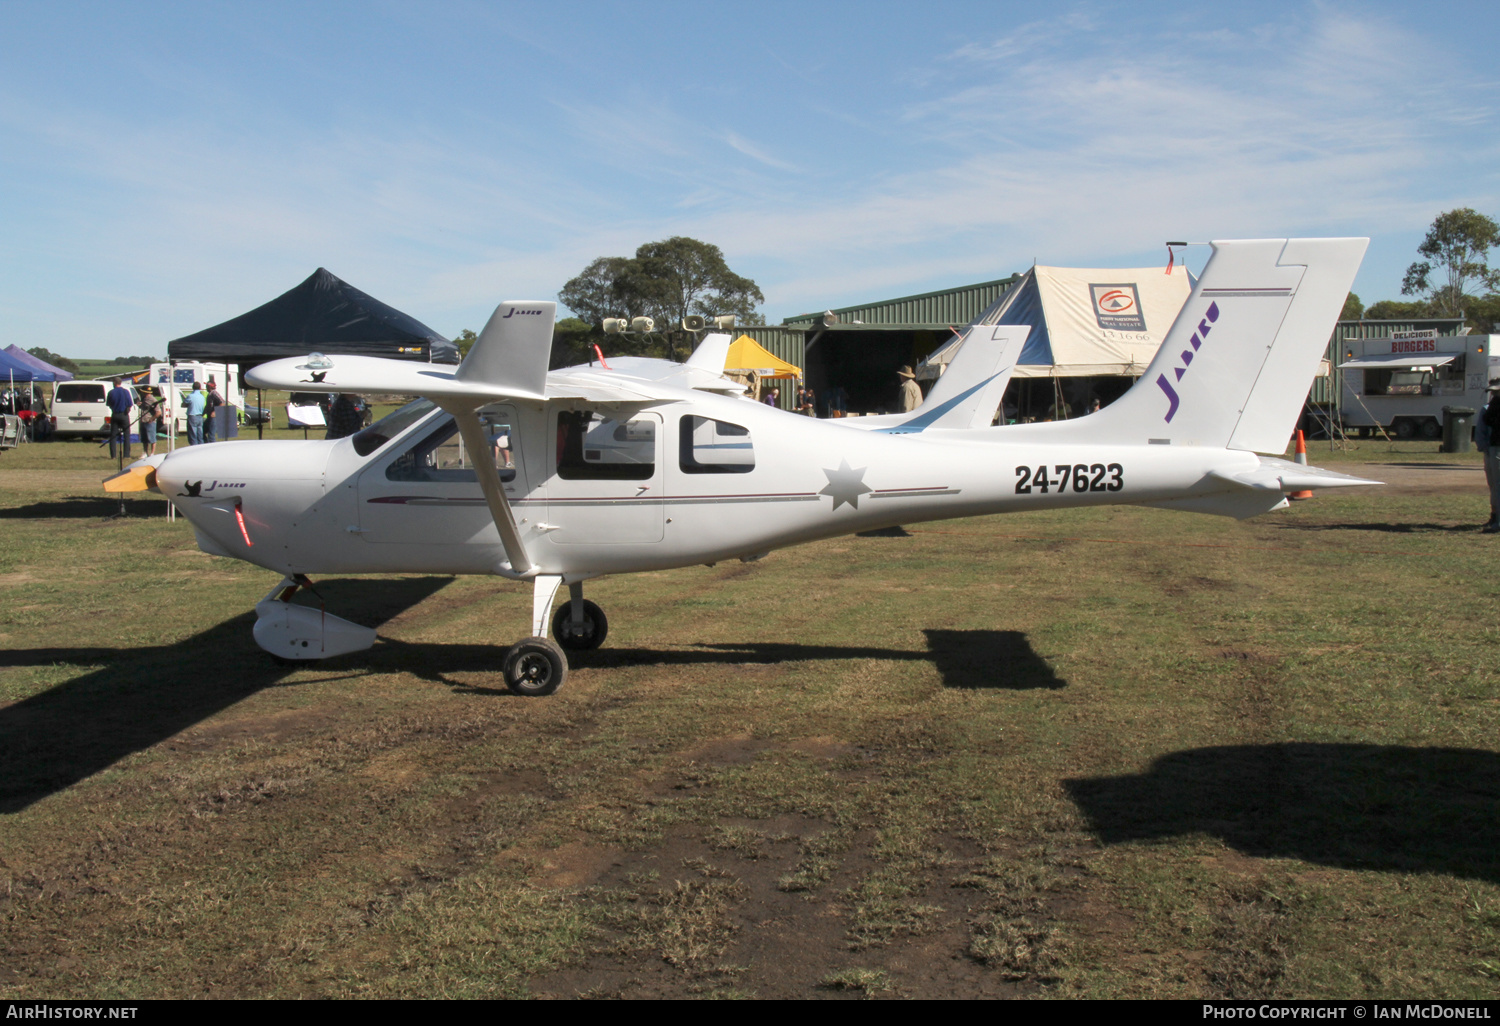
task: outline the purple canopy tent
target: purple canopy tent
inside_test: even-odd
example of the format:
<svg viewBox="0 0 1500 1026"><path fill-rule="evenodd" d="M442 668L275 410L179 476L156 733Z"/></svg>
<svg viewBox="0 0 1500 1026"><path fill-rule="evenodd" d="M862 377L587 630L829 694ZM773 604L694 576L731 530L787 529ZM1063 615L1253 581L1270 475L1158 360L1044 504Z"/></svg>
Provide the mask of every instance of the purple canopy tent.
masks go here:
<svg viewBox="0 0 1500 1026"><path fill-rule="evenodd" d="M0 366L8 380L13 392L15 380L32 384L36 382L53 382L55 400L56 382L72 380L75 375L38 358L13 344L0 351ZM21 370L30 371L30 376L22 375ZM34 401L34 389L28 389Z"/></svg>
<svg viewBox="0 0 1500 1026"><path fill-rule="evenodd" d="M13 344L0 351L16 361L29 367L34 371L47 372L55 375L51 378L39 378L36 380L50 380L54 382L73 380L74 375L43 360L22 349L17 345Z"/></svg>

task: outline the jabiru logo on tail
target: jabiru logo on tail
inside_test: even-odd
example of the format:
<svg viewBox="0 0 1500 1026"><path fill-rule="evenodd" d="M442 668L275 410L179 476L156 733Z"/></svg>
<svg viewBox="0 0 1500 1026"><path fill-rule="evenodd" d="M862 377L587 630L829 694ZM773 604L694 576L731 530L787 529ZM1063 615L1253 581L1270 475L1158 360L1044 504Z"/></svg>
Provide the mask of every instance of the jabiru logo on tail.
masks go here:
<svg viewBox="0 0 1500 1026"><path fill-rule="evenodd" d="M1191 348L1183 350L1179 357L1183 365L1175 368L1175 381L1181 381L1194 357L1210 333L1211 327L1217 320L1220 313L1216 303L1212 301L1203 318L1189 340ZM1169 407L1164 418L1167 423L1171 422L1180 405L1180 398L1166 375L1158 375L1157 383L1169 399Z"/></svg>

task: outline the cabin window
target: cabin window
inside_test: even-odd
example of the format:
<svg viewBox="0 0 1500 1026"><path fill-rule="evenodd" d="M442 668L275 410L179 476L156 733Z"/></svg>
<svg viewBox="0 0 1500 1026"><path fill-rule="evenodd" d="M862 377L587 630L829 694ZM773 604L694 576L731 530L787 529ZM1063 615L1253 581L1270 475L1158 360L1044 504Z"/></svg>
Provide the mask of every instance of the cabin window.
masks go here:
<svg viewBox="0 0 1500 1026"><path fill-rule="evenodd" d="M688 474L747 473L753 470L755 464L753 446L749 430L739 425L696 416L684 416L680 419L679 438L679 457L681 470Z"/></svg>
<svg viewBox="0 0 1500 1026"><path fill-rule="evenodd" d="M655 475L656 445L656 421L650 418L622 421L614 420L594 411L559 412L557 424L557 475L566 480L648 480Z"/></svg>
<svg viewBox="0 0 1500 1026"><path fill-rule="evenodd" d="M417 399L399 408L352 436L354 449L362 457L372 454L417 421L435 410L437 405L426 399Z"/></svg>
<svg viewBox="0 0 1500 1026"><path fill-rule="evenodd" d="M386 478L397 481L477 483L472 454L466 449L455 420L449 415L438 420L433 429L421 436L387 467ZM488 458L493 459L502 482L513 481L516 475L517 441L509 414L481 412L480 420L488 441Z"/></svg>

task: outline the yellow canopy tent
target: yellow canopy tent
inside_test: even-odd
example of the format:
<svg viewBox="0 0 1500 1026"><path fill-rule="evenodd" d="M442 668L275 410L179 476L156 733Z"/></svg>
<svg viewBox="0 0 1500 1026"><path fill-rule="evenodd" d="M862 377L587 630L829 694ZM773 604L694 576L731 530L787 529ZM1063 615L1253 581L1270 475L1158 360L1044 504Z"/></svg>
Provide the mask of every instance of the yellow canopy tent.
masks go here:
<svg viewBox="0 0 1500 1026"><path fill-rule="evenodd" d="M730 345L724 371L753 371L761 380L780 378L801 379L801 369L780 359L761 346L748 335L742 335Z"/></svg>

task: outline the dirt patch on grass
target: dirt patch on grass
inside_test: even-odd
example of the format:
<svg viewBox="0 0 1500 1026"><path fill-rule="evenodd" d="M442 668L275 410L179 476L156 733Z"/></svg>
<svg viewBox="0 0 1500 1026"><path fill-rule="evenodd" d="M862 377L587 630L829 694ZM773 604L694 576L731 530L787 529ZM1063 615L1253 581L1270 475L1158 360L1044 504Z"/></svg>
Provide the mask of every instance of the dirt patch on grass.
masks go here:
<svg viewBox="0 0 1500 1026"><path fill-rule="evenodd" d="M258 741L276 743L330 729L341 721L337 710L319 707L280 711L256 716L236 716L213 723L194 727L175 738L173 744L193 748L211 748L222 744L254 739Z"/></svg>
<svg viewBox="0 0 1500 1026"><path fill-rule="evenodd" d="M600 912L601 925L582 964L532 980L533 994L563 997L671 998L698 995L772 998L847 997L1010 997L1034 992L1046 982L1032 971L1042 961L1038 953L1053 932L1045 905L1016 896L1004 917L995 910L1007 883L988 888L973 885L970 878L988 864L988 857L977 853L946 866L912 893L880 910L871 924L870 897L858 885L879 867L870 850L874 835L853 838L824 882L805 888L792 880L807 854L807 842L837 833L834 825L804 816L722 822L703 837L693 827L669 830L661 846L616 857L582 896ZM975 944L975 937L997 929L1006 936L1029 932L1031 945ZM973 844L957 837L933 839L940 848L973 850ZM595 873L608 855L598 850L585 853L586 864Z"/></svg>
<svg viewBox="0 0 1500 1026"><path fill-rule="evenodd" d="M530 877L530 882L535 886L568 890L590 886L612 868L621 866L622 852L618 849L579 842L572 842L554 850L532 855L539 862L538 871Z"/></svg>

